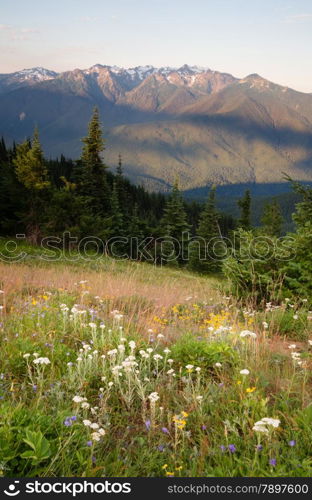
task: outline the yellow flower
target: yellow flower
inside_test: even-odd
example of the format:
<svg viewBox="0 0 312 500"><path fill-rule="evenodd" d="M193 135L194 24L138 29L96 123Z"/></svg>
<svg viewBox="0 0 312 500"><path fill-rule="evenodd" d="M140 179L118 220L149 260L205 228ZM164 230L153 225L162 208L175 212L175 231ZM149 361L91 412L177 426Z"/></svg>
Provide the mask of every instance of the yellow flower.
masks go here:
<svg viewBox="0 0 312 500"><path fill-rule="evenodd" d="M184 411L182 411L182 416L186 418L187 416L188 418L188 413Z"/></svg>
<svg viewBox="0 0 312 500"><path fill-rule="evenodd" d="M32 299L32 305L36 305L37 303L38 302L34 299Z"/></svg>
<svg viewBox="0 0 312 500"><path fill-rule="evenodd" d="M175 470L178 471L182 470L182 466L178 466L180 467L176 467Z"/></svg>
<svg viewBox="0 0 312 500"><path fill-rule="evenodd" d="M247 394L248 393L251 393L255 391L256 389L256 387L250 387L246 389Z"/></svg>
<svg viewBox="0 0 312 500"><path fill-rule="evenodd" d="M171 472L167 471L166 473L166 477L167 476L173 477L174 476L174 472Z"/></svg>
<svg viewBox="0 0 312 500"><path fill-rule="evenodd" d="M237 385L240 385L241 383L240 379L238 382L237 380Z"/></svg>
<svg viewBox="0 0 312 500"><path fill-rule="evenodd" d="M164 464L162 467L162 469L166 469L168 466L168 464Z"/></svg>

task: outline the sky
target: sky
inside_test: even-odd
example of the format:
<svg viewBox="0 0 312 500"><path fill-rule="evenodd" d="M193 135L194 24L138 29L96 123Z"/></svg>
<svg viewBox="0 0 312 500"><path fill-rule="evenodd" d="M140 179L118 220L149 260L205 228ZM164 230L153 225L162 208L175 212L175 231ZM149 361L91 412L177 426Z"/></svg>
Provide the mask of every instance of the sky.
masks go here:
<svg viewBox="0 0 312 500"><path fill-rule="evenodd" d="M255 72L274 82L305 92L312 92L312 0L110 0L66 0L50 2L46 0L0 0L0 73L7 73L26 68L40 66L57 71L71 70L78 67L84 69L98 63L126 67L150 64L157 67L166 66L198 65L242 77Z"/></svg>

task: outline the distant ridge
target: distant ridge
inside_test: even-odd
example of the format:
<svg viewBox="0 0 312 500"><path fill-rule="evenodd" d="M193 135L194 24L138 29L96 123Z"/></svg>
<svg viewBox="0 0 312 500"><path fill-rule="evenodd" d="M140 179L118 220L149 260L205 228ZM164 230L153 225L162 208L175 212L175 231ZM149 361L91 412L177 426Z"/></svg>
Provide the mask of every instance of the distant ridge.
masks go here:
<svg viewBox="0 0 312 500"><path fill-rule="evenodd" d="M0 133L8 140L22 140L31 134L35 125L39 126L42 142L47 155L79 156L81 146L80 138L85 135L87 123L94 105L99 107L107 141L105 160L109 165L116 166L118 154L122 154L125 172L133 181L144 184L151 189L167 191L177 175L183 189L199 188L210 183L224 184L251 183L278 183L283 181L282 171L298 180L312 181L312 96L271 82L255 73L240 79L229 74L186 64L179 68L167 67L156 68L150 65L127 68L96 64L89 68L57 73L41 67L0 75Z"/></svg>

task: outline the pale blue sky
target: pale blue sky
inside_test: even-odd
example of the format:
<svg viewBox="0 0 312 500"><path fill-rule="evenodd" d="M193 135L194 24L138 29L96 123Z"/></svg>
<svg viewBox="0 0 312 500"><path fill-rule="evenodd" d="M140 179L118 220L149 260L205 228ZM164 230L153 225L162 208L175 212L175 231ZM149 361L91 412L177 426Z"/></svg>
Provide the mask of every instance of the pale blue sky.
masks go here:
<svg viewBox="0 0 312 500"><path fill-rule="evenodd" d="M96 0L64 0L60 1L34 0L0 0L0 72L4 73L35 66L41 66L58 71L77 68L86 68L97 63L127 67L149 64L156 66L196 64L231 73L235 76L242 77L255 72L273 81L306 92L312 92L312 0Z"/></svg>

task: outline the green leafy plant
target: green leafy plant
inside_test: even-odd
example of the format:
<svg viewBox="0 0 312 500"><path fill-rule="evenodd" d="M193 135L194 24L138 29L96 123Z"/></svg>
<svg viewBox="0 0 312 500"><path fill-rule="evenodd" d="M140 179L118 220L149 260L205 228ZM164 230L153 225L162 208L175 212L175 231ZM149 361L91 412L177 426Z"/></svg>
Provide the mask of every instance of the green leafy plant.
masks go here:
<svg viewBox="0 0 312 500"><path fill-rule="evenodd" d="M37 465L43 461L49 458L51 454L51 449L49 441L44 437L41 431L32 431L28 428L26 431L26 436L23 440L31 449L26 451L21 454L21 458L25 459L29 459L32 461L32 465Z"/></svg>

